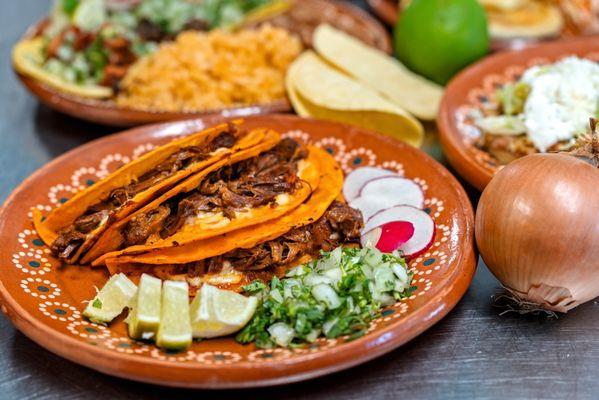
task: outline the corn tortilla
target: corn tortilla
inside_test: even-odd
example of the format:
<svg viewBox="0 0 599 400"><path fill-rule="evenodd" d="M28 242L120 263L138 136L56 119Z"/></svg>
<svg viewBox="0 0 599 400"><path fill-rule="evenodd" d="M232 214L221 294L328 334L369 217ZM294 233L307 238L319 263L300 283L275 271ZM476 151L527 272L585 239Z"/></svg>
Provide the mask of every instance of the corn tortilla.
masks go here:
<svg viewBox="0 0 599 400"><path fill-rule="evenodd" d="M421 145L424 133L421 123L401 108L387 100L374 91L334 69L323 61L313 52L305 52L291 66L287 76L288 93L295 110L301 115L330 120L351 124L379 132L406 142L416 147Z"/></svg>
<svg viewBox="0 0 599 400"><path fill-rule="evenodd" d="M52 74L45 70L42 66L44 59L43 55L44 39L40 37L36 38L23 40L16 44L13 50L12 57L13 64L17 72L31 78L50 86L58 91L82 97L102 99L111 97L113 94L113 90L107 87L96 85L82 85L69 82L56 75Z"/></svg>
<svg viewBox="0 0 599 400"><path fill-rule="evenodd" d="M392 102L417 117L424 120L432 120L436 117L443 92L442 87L410 71L398 61L384 53L367 45L343 32L326 25L319 25L314 34L314 46L319 55L336 67L358 80L366 86L380 93Z"/></svg>

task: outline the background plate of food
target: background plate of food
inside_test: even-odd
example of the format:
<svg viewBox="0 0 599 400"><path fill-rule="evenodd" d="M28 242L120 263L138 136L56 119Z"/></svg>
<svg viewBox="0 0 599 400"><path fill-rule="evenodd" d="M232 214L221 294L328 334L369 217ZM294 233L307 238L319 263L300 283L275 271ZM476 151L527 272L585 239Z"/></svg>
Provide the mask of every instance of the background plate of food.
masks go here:
<svg viewBox="0 0 599 400"><path fill-rule="evenodd" d="M496 49L517 48L536 43L543 40L554 39L563 35L591 34L599 32L599 3L592 1L566 0L555 1L537 0L479 0L486 10L489 21L489 28L492 41L492 48ZM375 13L385 22L390 25L395 25L399 12L409 4L410 1L381 0L368 0L368 3Z"/></svg>
<svg viewBox="0 0 599 400"><path fill-rule="evenodd" d="M437 123L443 148L450 162L462 176L481 191L500 168L514 159L533 153L562 151L569 150L574 144L576 137L590 132L589 118L597 116L599 95L599 43L596 36L591 36L564 40L531 47L525 51L519 50L494 55L466 69L450 82L442 101Z"/></svg>
<svg viewBox="0 0 599 400"><path fill-rule="evenodd" d="M214 117L138 128L92 142L61 156L31 176L7 200L0 215L2 233L0 287L3 309L15 326L39 344L64 357L107 374L142 381L182 387L219 388L263 386L303 380L351 367L397 348L433 325L451 310L466 291L477 262L473 245L473 213L465 192L447 170L419 150L389 138L343 124L273 114L226 122Z"/></svg>
<svg viewBox="0 0 599 400"><path fill-rule="evenodd" d="M311 32L320 23L327 22L388 53L391 48L387 32L376 20L357 8L340 2L319 0L296 1L280 0L256 0L252 1L222 0L215 1L163 0L122 1L110 0L56 0L49 16L31 28L13 50L13 66L18 76L29 90L43 102L53 108L76 117L110 125L125 126L184 118L193 115L219 114L229 116L290 111L291 107L285 96L284 81L286 69L302 50L311 45Z"/></svg>

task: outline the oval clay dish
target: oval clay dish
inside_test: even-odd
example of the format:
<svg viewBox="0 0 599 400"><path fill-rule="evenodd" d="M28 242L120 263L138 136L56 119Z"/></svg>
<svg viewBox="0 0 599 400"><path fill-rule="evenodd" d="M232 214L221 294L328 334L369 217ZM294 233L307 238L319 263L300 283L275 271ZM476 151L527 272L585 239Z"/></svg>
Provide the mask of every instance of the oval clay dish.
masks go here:
<svg viewBox="0 0 599 400"><path fill-rule="evenodd" d="M450 81L443 96L437 120L441 143L448 160L461 176L478 189L482 191L501 166L491 155L475 146L481 133L474 123L472 115L495 103L495 93L498 88L507 83L516 81L526 69L534 65L551 63L568 56L575 55L599 62L599 36L591 36L569 39L543 44L523 50L517 50L501 53L488 57L464 70Z"/></svg>
<svg viewBox="0 0 599 400"><path fill-rule="evenodd" d="M263 104L252 104L226 108L193 112L168 112L157 110L149 111L119 107L112 99L104 100L92 99L71 95L57 90L32 78L16 73L19 78L29 91L43 103L56 110L74 117L102 124L116 126L132 126L150 123L214 115L230 117L293 111L291 105L286 98ZM317 0L302 0L296 2L294 6L283 14L275 17L267 22L286 28L300 35L303 41L310 45L311 33L320 23L328 23L357 37L366 43L387 53L391 53L391 42L386 29L374 18L357 7L337 1ZM31 37L36 35L42 23L38 23L30 28L24 37Z"/></svg>
<svg viewBox="0 0 599 400"><path fill-rule="evenodd" d="M153 147L183 134L189 134L221 120L217 118L189 120L137 128L91 142L67 153L43 167L22 183L7 200L0 214L0 261L4 267L0 271L0 295L3 311L18 329L40 345L63 357L104 373L134 380L172 386L198 388L235 388L274 385L304 380L348 368L387 353L417 336L442 318L455 306L470 284L477 263L473 244L473 212L468 198L456 179L442 166L420 151L398 141L350 126L286 115L248 117L244 123L246 127L269 127L296 139L323 147L335 157L345 173L362 166L375 165L390 169L413 179L423 187L426 196L425 209L437 223L433 246L409 263L417 288L411 297L383 310L381 318L375 320L364 337L351 341L344 337L336 339L319 339L313 344L297 349L258 349L253 345L240 345L231 337L195 342L189 350L180 353L164 352L152 344L135 341L128 338L122 316L107 327L88 322L81 315L86 303L106 281L109 275L104 269L85 266L62 266L49 252L32 227L30 209L35 207L45 212L65 201L77 191L93 183L127 161L139 156Z"/></svg>

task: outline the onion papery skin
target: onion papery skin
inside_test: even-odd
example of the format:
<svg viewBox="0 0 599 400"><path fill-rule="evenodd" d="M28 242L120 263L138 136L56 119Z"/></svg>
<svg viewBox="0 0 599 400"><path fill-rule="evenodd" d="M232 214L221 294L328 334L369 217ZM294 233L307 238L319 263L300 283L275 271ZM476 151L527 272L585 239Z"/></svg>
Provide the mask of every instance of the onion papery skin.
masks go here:
<svg viewBox="0 0 599 400"><path fill-rule="evenodd" d="M504 286L516 293L522 300L531 301L548 310L563 312L599 296L599 169L576 157L562 153L558 154L536 154L524 157L511 163L498 172L485 189L480 199L476 214L475 235L480 254L490 270Z"/></svg>

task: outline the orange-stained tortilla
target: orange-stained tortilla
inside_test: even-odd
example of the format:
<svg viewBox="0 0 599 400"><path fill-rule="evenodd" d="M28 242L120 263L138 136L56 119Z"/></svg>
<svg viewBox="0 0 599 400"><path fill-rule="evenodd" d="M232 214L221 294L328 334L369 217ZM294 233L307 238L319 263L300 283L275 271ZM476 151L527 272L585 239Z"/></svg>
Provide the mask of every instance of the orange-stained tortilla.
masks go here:
<svg viewBox="0 0 599 400"><path fill-rule="evenodd" d="M130 184L145 173L153 169L183 147L194 146L202 146L218 136L222 131L227 130L227 124L221 124L197 133L172 141L149 152L137 159L125 165L105 178L77 194L64 204L53 210L44 220L39 210L33 209L33 217L35 228L42 239L47 245L51 245L58 236L58 231L71 224L92 205L108 197L112 190ZM100 235L113 223L126 217L147 204L156 196L168 190L189 176L217 162L233 153L256 146L265 139L266 131L261 129L257 129L242 134L235 145L229 149L219 149L208 158L179 171L153 186L137 194L116 210L113 215L88 234L86 240L69 262L74 262L92 246ZM237 120L232 123L239 126L243 121Z"/></svg>
<svg viewBox="0 0 599 400"><path fill-rule="evenodd" d="M267 241L275 239L293 229L313 223L323 215L333 201L340 196L343 182L343 175L341 169L331 155L319 148L310 147L310 152L317 156L320 175L320 183L311 196L298 207L278 218L249 227L232 231L226 234L200 241L193 242L176 247L156 249L146 249L142 252L133 255L117 254L113 257L106 257L94 263L93 265L106 264L111 273L120 272L148 271L154 266L167 265L171 266L205 259L220 255L237 248L251 248Z"/></svg>
<svg viewBox="0 0 599 400"><path fill-rule="evenodd" d="M207 175L211 172L224 166L253 157L275 146L280 140L280 134L272 130L264 128L251 130L252 135L257 134L260 136L260 140L251 146L246 146L243 148L235 147L235 151L229 152L223 157L194 174L179 182L168 190L163 191L152 199L142 207L117 221L101 233L98 238L87 252L81 259L81 264L87 264L109 252L116 251L122 244L124 240L121 230L126 226L129 221L139 214L153 210L159 205L177 194L191 190ZM195 182L194 186L191 182Z"/></svg>
<svg viewBox="0 0 599 400"><path fill-rule="evenodd" d="M220 235L275 219L287 213L301 205L319 185L321 172L319 166L324 151L312 146L308 150L308 154L306 158L298 162L298 175L300 179L300 186L292 194L286 195L286 203L273 206L269 204L262 206L241 211L232 220L220 215L212 214L207 218L209 222L204 222L204 217L196 217L192 224L188 222L175 234L152 244L132 246L119 251L107 253L105 246L98 254L104 254L92 263L99 266L107 259L129 254L136 254L152 250L174 248L181 248L187 244L197 242ZM164 202L180 193L194 190L208 174L221 168L222 161L191 177L186 181L169 192L157 199L139 212L140 213L154 209ZM104 236L109 236L111 246L122 243L123 237L119 228L124 226L131 219L135 217L137 213L115 225L112 232L107 232ZM98 246L103 244L99 239Z"/></svg>

